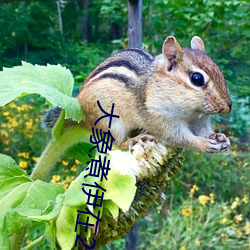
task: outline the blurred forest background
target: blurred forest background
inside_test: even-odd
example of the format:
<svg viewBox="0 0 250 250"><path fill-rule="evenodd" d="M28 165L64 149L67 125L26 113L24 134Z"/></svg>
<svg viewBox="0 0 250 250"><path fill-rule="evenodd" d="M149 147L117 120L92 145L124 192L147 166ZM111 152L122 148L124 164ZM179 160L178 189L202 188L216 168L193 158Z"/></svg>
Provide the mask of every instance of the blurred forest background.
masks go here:
<svg viewBox="0 0 250 250"><path fill-rule="evenodd" d="M207 54L219 65L225 75L233 102L233 110L230 115L214 118L215 128L220 130L230 137L232 146L230 151L219 154L207 154L191 150L183 152L186 158L182 171L173 182L171 190L166 190L166 201L153 206L143 219L137 224L138 232L137 249L250 249L249 197L250 185L250 157L249 150L250 114L249 110L250 102L250 21L250 1L225 0L221 1L213 0L192 1L188 0L143 0L143 16L142 48L155 56L161 52L162 43L168 35L174 35L182 46L188 47L192 37L197 34L204 40ZM21 60L36 64L61 64L69 68L74 75L76 86L80 86L90 71L112 53L127 47L128 13L128 4L126 0L65 0L23 1L19 0L7 1L0 0L0 68L20 65ZM47 106L36 96L18 100L1 109L0 136L0 152L12 155L23 169L30 170L46 143L47 137L41 129L39 120ZM58 164L57 171L53 173L51 181L61 183L66 187L75 176L82 171L82 165L66 158ZM125 240L123 239L104 247L108 249L125 249ZM27 238L27 242L35 239L39 233L38 229L32 231L31 238Z"/></svg>

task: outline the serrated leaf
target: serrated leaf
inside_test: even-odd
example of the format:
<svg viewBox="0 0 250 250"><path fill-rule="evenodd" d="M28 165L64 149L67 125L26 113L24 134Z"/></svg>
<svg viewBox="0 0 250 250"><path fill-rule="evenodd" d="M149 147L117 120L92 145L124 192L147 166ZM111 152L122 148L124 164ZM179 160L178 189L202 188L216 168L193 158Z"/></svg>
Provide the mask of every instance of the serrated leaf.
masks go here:
<svg viewBox="0 0 250 250"><path fill-rule="evenodd" d="M22 61L22 66L17 66L13 68L4 68L2 72L0 72L0 107L8 103L18 97L24 95L36 93L46 98L48 102L55 106L59 106L65 110L66 114L66 118L71 118L74 120L78 121L78 122L84 118L84 114L80 104L76 98L71 97L73 89L74 80L70 71L64 67L60 65L49 65L45 66L33 65Z"/></svg>

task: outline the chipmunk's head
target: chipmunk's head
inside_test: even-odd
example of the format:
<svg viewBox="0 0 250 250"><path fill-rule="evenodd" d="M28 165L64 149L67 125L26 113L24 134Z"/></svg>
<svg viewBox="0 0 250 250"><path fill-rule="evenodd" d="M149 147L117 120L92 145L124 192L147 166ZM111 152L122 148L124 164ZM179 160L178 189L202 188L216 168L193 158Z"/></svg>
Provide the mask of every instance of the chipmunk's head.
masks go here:
<svg viewBox="0 0 250 250"><path fill-rule="evenodd" d="M163 64L164 71L168 77L175 79L176 84L180 85L181 92L185 95L184 98L190 98L194 105L196 110L206 114L219 113L223 113L225 114L230 112L232 106L227 87L224 77L217 65L204 53L205 47L202 39L198 36L194 36L191 41L191 48L181 48L175 37L171 36L165 40L162 49L162 55L161 60Z"/></svg>

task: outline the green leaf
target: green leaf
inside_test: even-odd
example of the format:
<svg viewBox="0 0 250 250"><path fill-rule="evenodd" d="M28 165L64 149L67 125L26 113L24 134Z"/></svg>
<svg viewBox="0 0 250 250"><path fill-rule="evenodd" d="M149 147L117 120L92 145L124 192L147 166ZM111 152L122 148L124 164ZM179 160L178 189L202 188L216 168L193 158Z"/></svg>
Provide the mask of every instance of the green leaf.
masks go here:
<svg viewBox="0 0 250 250"><path fill-rule="evenodd" d="M49 222L55 219L59 214L62 207L62 204L52 204L54 205L53 209L49 213L43 212L43 214L41 215L30 215L26 212L24 210L18 209L17 210L20 214L24 216L24 215L33 220L40 221L44 221Z"/></svg>
<svg viewBox="0 0 250 250"><path fill-rule="evenodd" d="M32 184L32 182L26 182L28 183L24 183L16 187L10 192L0 200L1 205L0 216L0 221L2 220L6 212L13 208L14 208L20 205L24 199L28 191Z"/></svg>
<svg viewBox="0 0 250 250"><path fill-rule="evenodd" d="M19 176L15 177L12 177L5 180L1 180L0 183L0 201L3 198L15 188L23 183L27 182L31 182L30 178L29 178L25 176Z"/></svg>
<svg viewBox="0 0 250 250"><path fill-rule="evenodd" d="M136 190L136 180L134 176L129 174L124 175L120 175L122 174L116 170L112 170L112 165L111 167L111 171L109 171L108 176L108 181L104 180L101 185L106 191L104 194L104 199L106 200L110 199L111 200L119 206L122 210L124 212L128 211L131 204L134 198Z"/></svg>
<svg viewBox="0 0 250 250"><path fill-rule="evenodd" d="M88 143L82 142L78 142L80 143L75 144L67 150L66 154L76 159L85 164L92 158L94 158L96 153L96 149L92 150L90 154L89 151L95 145ZM91 157L88 156L89 153Z"/></svg>
<svg viewBox="0 0 250 250"><path fill-rule="evenodd" d="M49 65L45 66L33 65L22 61L22 66L17 66L13 68L4 68L2 72L0 72L0 106L5 105L19 96L36 93L44 97L54 106L59 106L65 110L66 114L66 118L71 118L74 120L78 121L78 122L84 118L83 111L80 104L76 98L71 97L73 89L74 80L70 71L64 67L60 65Z"/></svg>
<svg viewBox="0 0 250 250"><path fill-rule="evenodd" d="M25 197L20 205L20 207L28 209L33 208L31 209L36 209L42 212L46 207L47 206L47 202L51 200L55 200L56 196L59 194L64 193L64 189L61 185L50 183L43 182L39 180L38 180L34 182L33 182L28 191L26 197Z"/></svg>
<svg viewBox="0 0 250 250"><path fill-rule="evenodd" d="M56 221L56 236L62 250L63 249L68 250L72 249L73 246L76 238L75 225L77 217L77 210L75 207L67 206L69 205L64 205L61 210L60 214Z"/></svg>
<svg viewBox="0 0 250 250"><path fill-rule="evenodd" d="M81 206L85 205L88 199L88 196L84 193L82 189L83 187L82 183L88 184L95 185L94 182L99 182L98 178L89 176L86 178L84 178L87 173L88 172L83 171L70 185L68 189L67 189L65 193L65 197L64 204L66 204L70 206ZM89 193L89 190L93 189L93 187L84 186L86 193ZM90 198L89 202L92 203L94 198L95 197L90 197ZM89 210L93 210L92 206L89 206Z"/></svg>
<svg viewBox="0 0 250 250"><path fill-rule="evenodd" d="M35 181L31 181L31 180L24 171L20 169L11 157L4 155L0 155L0 202L1 206L0 215L0 231L4 232L0 238L2 237L2 240L0 249L6 249L9 245L9 237L15 233L21 233L23 228L30 223L30 219L35 220L35 216L40 216L45 213L49 214L46 219L55 219L59 213L62 205L62 199L56 199L59 194L64 193L64 188L60 185L50 183L46 183L39 180Z"/></svg>
<svg viewBox="0 0 250 250"><path fill-rule="evenodd" d="M3 180L13 177L22 176L22 175L28 177L24 170L21 169L11 157L6 155L0 154L0 181ZM1 188L0 190L2 191Z"/></svg>
<svg viewBox="0 0 250 250"><path fill-rule="evenodd" d="M51 249L57 249L55 248L56 242L56 226L55 221L51 221L49 224L50 225L46 225L45 234L46 239L50 242L51 246Z"/></svg>

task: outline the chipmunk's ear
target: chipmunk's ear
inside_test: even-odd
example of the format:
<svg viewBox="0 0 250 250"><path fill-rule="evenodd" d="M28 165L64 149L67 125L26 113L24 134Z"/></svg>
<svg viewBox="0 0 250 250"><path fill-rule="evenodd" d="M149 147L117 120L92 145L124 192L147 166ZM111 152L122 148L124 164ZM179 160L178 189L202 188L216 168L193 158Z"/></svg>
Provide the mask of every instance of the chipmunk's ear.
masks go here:
<svg viewBox="0 0 250 250"><path fill-rule="evenodd" d="M203 52L205 51L205 46L203 41L200 37L196 36L194 36L191 41L191 48L194 49L199 50Z"/></svg>
<svg viewBox="0 0 250 250"><path fill-rule="evenodd" d="M171 36L169 36L164 42L162 49L162 52L165 57L171 62L173 61L177 61L181 60L184 52L183 51L176 39L175 37Z"/></svg>

